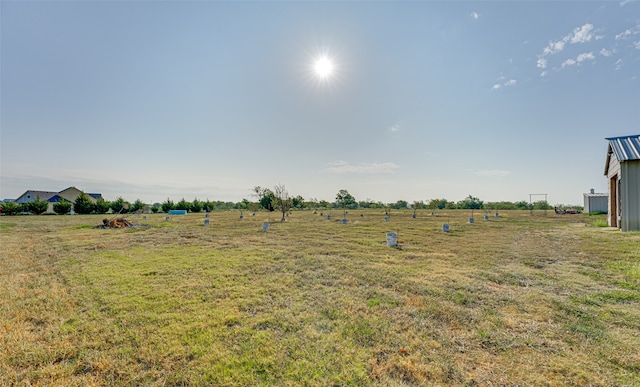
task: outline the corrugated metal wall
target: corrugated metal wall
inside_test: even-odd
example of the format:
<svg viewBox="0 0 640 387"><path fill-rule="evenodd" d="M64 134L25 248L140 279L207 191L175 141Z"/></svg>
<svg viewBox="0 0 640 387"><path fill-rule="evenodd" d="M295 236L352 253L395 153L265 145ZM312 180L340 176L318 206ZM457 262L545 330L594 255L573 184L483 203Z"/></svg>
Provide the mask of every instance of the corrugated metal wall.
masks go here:
<svg viewBox="0 0 640 387"><path fill-rule="evenodd" d="M608 206L609 204L607 195L594 195L584 194L584 212L588 213L591 212L608 212Z"/></svg>
<svg viewBox="0 0 640 387"><path fill-rule="evenodd" d="M638 161L629 161L620 163L622 179L620 185L620 191L622 203L621 207L622 213L622 231L640 231L640 160Z"/></svg>

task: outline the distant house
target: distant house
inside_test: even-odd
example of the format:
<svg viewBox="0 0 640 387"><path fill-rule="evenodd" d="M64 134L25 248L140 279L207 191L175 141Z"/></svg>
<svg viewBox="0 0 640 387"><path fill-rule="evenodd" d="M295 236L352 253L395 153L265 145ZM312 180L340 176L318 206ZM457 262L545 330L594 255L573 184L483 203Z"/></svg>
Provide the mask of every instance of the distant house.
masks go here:
<svg viewBox="0 0 640 387"><path fill-rule="evenodd" d="M21 204L35 201L37 197L42 201L49 201L47 212L53 212L53 203L59 202L63 199L73 203L83 191L82 191L75 187L70 187L59 192L29 190L16 199L15 202ZM87 195L92 202L94 202L98 199L103 197L98 193L87 193Z"/></svg>
<svg viewBox="0 0 640 387"><path fill-rule="evenodd" d="M596 193L592 188L589 193L584 193L584 213L596 212L607 213L608 211L608 193Z"/></svg>
<svg viewBox="0 0 640 387"><path fill-rule="evenodd" d="M619 228L623 231L640 231L640 134L620 137L606 138L609 142L604 174L608 179L609 192L608 209L608 220L609 226Z"/></svg>
<svg viewBox="0 0 640 387"><path fill-rule="evenodd" d="M28 190L14 201L19 204L23 204L35 201L37 197L40 201L49 201L50 198L57 194L57 192L43 191Z"/></svg>

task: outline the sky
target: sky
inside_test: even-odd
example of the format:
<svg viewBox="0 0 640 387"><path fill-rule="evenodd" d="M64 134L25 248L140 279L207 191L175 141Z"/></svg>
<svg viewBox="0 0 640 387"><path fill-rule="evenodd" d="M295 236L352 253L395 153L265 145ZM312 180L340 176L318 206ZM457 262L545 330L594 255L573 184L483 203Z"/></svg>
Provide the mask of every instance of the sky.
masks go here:
<svg viewBox="0 0 640 387"><path fill-rule="evenodd" d="M291 195L331 201L344 188L358 200L424 202L441 197L454 202L471 195L485 201L530 201L530 194L546 194L550 204L582 204L586 191L607 192L604 170L608 137L640 134L640 1L86 1L2 1L0 7L0 198L16 198L28 190L59 191L71 186L114 200L119 197L151 203L170 199L239 201L252 198L252 188L283 184ZM324 73L316 71L322 59Z"/></svg>

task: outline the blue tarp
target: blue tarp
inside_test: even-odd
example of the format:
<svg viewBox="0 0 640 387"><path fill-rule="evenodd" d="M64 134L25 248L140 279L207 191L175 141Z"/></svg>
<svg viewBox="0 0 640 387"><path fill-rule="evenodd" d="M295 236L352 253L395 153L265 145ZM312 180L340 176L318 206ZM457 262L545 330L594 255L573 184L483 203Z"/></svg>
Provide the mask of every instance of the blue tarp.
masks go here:
<svg viewBox="0 0 640 387"><path fill-rule="evenodd" d="M187 210L169 210L168 214L171 215L185 215L187 214Z"/></svg>

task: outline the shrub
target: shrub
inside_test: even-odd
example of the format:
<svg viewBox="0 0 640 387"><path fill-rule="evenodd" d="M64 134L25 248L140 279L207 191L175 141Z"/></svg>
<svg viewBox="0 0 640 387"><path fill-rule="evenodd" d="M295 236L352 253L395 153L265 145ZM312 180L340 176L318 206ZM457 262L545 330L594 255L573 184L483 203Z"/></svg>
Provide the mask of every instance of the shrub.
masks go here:
<svg viewBox="0 0 640 387"><path fill-rule="evenodd" d="M197 200L197 197L191 204L189 209L190 211L191 212L198 213L202 211L203 207L203 203Z"/></svg>
<svg viewBox="0 0 640 387"><path fill-rule="evenodd" d="M2 208L2 213L3 213L7 215L16 215L20 213L23 209L22 205L19 204L14 202L4 202L1 204Z"/></svg>
<svg viewBox="0 0 640 387"><path fill-rule="evenodd" d="M102 214L107 213L111 206L111 203L107 201L102 198L97 199L97 200L94 205L95 209L95 213Z"/></svg>
<svg viewBox="0 0 640 387"><path fill-rule="evenodd" d="M210 201L207 199L206 201L202 202L203 208L204 211L209 212L213 211L215 208L215 203Z"/></svg>
<svg viewBox="0 0 640 387"><path fill-rule="evenodd" d="M190 208L191 204L188 202L183 198L177 203L176 204L175 209L180 210L184 210L188 211Z"/></svg>
<svg viewBox="0 0 640 387"><path fill-rule="evenodd" d="M139 199L136 199L136 200L130 208L129 211L132 212L142 211L146 205Z"/></svg>
<svg viewBox="0 0 640 387"><path fill-rule="evenodd" d="M168 198L167 199L167 200L161 204L162 211L166 213L167 213L171 210L175 209L175 203Z"/></svg>
<svg viewBox="0 0 640 387"><path fill-rule="evenodd" d="M61 199L60 201L53 204L53 211L57 214L61 215L68 214L71 210L72 206L71 202L64 199Z"/></svg>
<svg viewBox="0 0 640 387"><path fill-rule="evenodd" d="M89 214L94 211L95 207L94 203L89 199L88 195L83 192L78 196L74 202L74 211L79 214Z"/></svg>
<svg viewBox="0 0 640 387"><path fill-rule="evenodd" d="M471 195L468 195L464 200L460 201L456 204L459 209L482 209L483 207L483 201L482 201L478 198Z"/></svg>
<svg viewBox="0 0 640 387"><path fill-rule="evenodd" d="M268 211L274 211L274 207L273 204L275 201L275 195L271 190L267 189L265 189L261 198L260 196L259 202L261 207Z"/></svg>
<svg viewBox="0 0 640 387"><path fill-rule="evenodd" d="M110 207L114 213L125 213L127 212L128 204L122 197L118 197L115 201L111 202L111 206Z"/></svg>
<svg viewBox="0 0 640 387"><path fill-rule="evenodd" d="M46 201L41 201L38 196L37 196L35 200L31 202L27 203L27 209L34 214L38 215L43 213L47 211L48 207L48 202Z"/></svg>

